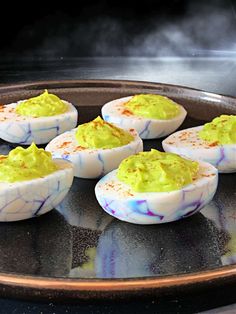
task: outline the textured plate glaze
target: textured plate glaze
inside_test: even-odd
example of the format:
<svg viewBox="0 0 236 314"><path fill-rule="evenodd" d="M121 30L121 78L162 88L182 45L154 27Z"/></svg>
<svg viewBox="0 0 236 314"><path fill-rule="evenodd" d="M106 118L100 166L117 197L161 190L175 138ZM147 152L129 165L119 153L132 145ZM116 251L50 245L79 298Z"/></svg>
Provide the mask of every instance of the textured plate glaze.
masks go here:
<svg viewBox="0 0 236 314"><path fill-rule="evenodd" d="M206 289L213 285L222 285L236 281L236 197L235 192L236 174L221 174L219 180L219 187L213 201L194 216L176 222L151 226L134 225L116 220L104 212L97 203L94 193L94 188L97 181L76 178L68 195L57 209L38 218L12 223L0 223L0 287L1 295L33 298L74 299L107 298L148 295L160 295L196 289ZM221 113L236 114L236 99L184 87L153 83L140 82L92 80L88 81L61 81L32 83L0 87L0 103L9 103L34 96L46 89L71 102L79 108L79 123L87 122L100 114L101 106L108 101L138 93L159 93L170 97L184 106L188 112L188 116L181 128L196 126L210 120ZM161 149L161 140L148 140L144 143L146 151L152 147ZM2 141L0 145L0 154L6 154L13 147Z"/></svg>

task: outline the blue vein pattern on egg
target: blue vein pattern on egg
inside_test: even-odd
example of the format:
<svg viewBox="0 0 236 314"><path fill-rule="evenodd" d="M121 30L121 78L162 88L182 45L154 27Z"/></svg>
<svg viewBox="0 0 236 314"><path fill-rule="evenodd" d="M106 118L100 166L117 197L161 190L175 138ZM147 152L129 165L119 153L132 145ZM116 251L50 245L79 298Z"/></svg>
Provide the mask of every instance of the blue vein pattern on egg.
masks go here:
<svg viewBox="0 0 236 314"><path fill-rule="evenodd" d="M137 153L143 151L143 142L134 129L127 129L134 138L135 139L126 145L118 147L107 149L93 149L81 147L77 142L75 135L77 129L73 129L60 135L55 138L46 146L45 150L51 152L53 158L62 158L68 160L72 162L75 168L75 176L82 178L96 178L100 177L109 172L117 168L122 160L129 156Z"/></svg>
<svg viewBox="0 0 236 314"><path fill-rule="evenodd" d="M51 139L60 134L75 127L77 123L78 113L75 107L71 103L64 101L68 105L68 110L64 113L48 117L35 117L23 116L16 113L15 109L18 104L23 101L19 101L19 102L1 106L0 109L0 138L8 142L27 145L33 142L37 144L43 144L48 143Z"/></svg>
<svg viewBox="0 0 236 314"><path fill-rule="evenodd" d="M4 182L0 182L0 221L16 221L36 217L49 211L59 204L64 198L72 185L74 173L72 164L63 160L55 160L54 160L60 169L44 177L34 179L27 181L20 181L12 183Z"/></svg>
<svg viewBox="0 0 236 314"><path fill-rule="evenodd" d="M218 145L214 143L210 144L203 140L198 136L198 132L203 129L203 125L202 126L190 128L173 133L162 142L163 149L167 152L175 153L189 158L195 160L200 160L211 163L215 167L219 170L220 173L225 173L236 172L236 144L224 144Z"/></svg>
<svg viewBox="0 0 236 314"><path fill-rule="evenodd" d="M138 224L156 224L169 222L181 219L192 215L202 209L205 205L211 201L216 191L218 182L218 172L216 168L209 164L204 162L199 162L200 167L197 178L190 184L179 190L168 192L146 192L141 193L135 192L126 184L120 181L116 176L116 170L112 171L101 179L100 180L95 187L96 198L103 209L109 214L121 220Z"/></svg>
<svg viewBox="0 0 236 314"><path fill-rule="evenodd" d="M105 104L102 108L102 115L104 120L108 122L113 123L118 126L122 128L135 128L139 135L142 139L147 139L160 138L168 135L173 132L181 125L185 118L187 113L183 106L179 105L180 111L179 115L171 119L166 120L162 120L146 118L137 116L132 114L130 115L126 107L123 105L133 97L129 96L111 101Z"/></svg>

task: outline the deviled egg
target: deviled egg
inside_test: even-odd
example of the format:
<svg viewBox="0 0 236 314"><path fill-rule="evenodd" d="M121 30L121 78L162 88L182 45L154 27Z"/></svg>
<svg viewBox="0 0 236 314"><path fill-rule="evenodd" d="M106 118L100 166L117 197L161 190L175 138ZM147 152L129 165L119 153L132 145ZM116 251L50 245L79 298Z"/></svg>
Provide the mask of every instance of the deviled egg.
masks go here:
<svg viewBox="0 0 236 314"><path fill-rule="evenodd" d="M76 177L87 178L97 178L117 168L121 161L127 157L143 150L143 142L134 129L130 128L126 130L118 128L114 125L103 120L99 117L90 122L78 126L78 128L72 130L64 133L55 138L47 145L45 149L50 152L54 158L61 158L69 160L74 164Z"/></svg>
<svg viewBox="0 0 236 314"><path fill-rule="evenodd" d="M102 113L103 119L116 125L123 128L134 128L142 139L147 139L160 138L170 134L174 131L181 125L185 118L187 113L183 106L164 96L153 94L139 94L137 95L116 99L105 104L102 108Z"/></svg>
<svg viewBox="0 0 236 314"><path fill-rule="evenodd" d="M61 202L69 190L72 184L74 175L73 166L70 162L63 160L53 160L50 153L41 148L39 150L34 143L26 149L18 147L13 150L7 155L0 155L0 221L14 221L26 219L41 215L51 210Z"/></svg>
<svg viewBox="0 0 236 314"><path fill-rule="evenodd" d="M9 104L0 106L0 138L8 142L13 143L27 145L33 142L37 144L43 144L48 143L51 139L60 134L75 127L77 125L78 113L75 107L70 103L61 99L55 95L49 93L47 90L39 96Z"/></svg>
<svg viewBox="0 0 236 314"><path fill-rule="evenodd" d="M149 152L143 152L129 157L122 161L118 169L111 172L102 178L95 187L95 194L98 201L102 208L109 214L121 220L138 224L156 224L169 222L190 216L202 209L205 205L211 201L216 191L218 182L218 173L217 169L208 163L192 161L170 153L163 153L153 149Z"/></svg>
<svg viewBox="0 0 236 314"><path fill-rule="evenodd" d="M166 152L170 152L182 155L192 159L205 161L210 163L222 173L236 172L236 115L221 115L220 117L216 117L213 121L202 126L190 128L176 132L165 139L162 143L163 148Z"/></svg>

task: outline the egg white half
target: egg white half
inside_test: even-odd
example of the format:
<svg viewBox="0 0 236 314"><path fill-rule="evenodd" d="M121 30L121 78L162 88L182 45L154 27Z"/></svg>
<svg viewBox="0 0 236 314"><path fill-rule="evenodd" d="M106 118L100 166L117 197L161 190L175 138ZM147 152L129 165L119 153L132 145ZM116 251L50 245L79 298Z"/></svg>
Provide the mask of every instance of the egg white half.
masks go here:
<svg viewBox="0 0 236 314"><path fill-rule="evenodd" d="M35 217L44 214L57 206L64 198L68 192L72 184L74 175L73 165L69 162L64 160L54 160L60 169L46 176L26 181L20 181L12 183L4 182L0 182L0 221L17 221Z"/></svg>
<svg viewBox="0 0 236 314"><path fill-rule="evenodd" d="M200 160L211 163L215 167L222 173L236 172L236 144L223 144L219 145L211 144L201 139L198 135L199 131L204 127L202 126L190 128L176 132L165 139L162 143L163 148L165 151L182 155L194 160Z"/></svg>
<svg viewBox="0 0 236 314"><path fill-rule="evenodd" d="M126 184L120 181L116 176L117 170L112 171L101 179L100 180L95 187L95 194L98 201L102 208L109 214L121 220L137 224L156 224L169 222L181 219L192 215L202 209L205 205L211 201L216 191L218 182L218 172L216 168L209 164L204 162L199 162L200 168L196 179L191 184L187 185L181 189L169 192L135 192Z"/></svg>
<svg viewBox="0 0 236 314"><path fill-rule="evenodd" d="M23 101L19 101L19 102L6 105L0 107L0 138L8 142L13 143L28 145L34 142L37 144L43 144L48 143L51 139L60 134L75 127L77 124L78 117L78 113L75 107L71 103L64 101L67 106L68 106L68 110L64 113L53 116L45 117L32 117L20 115L16 113L15 109L19 103Z"/></svg>
<svg viewBox="0 0 236 314"><path fill-rule="evenodd" d="M147 118L142 117L134 115L127 115L124 110L128 109L123 105L134 96L130 96L111 101L105 104L102 108L102 115L104 120L108 122L113 123L118 126L122 128L135 128L139 135L142 139L147 139L160 138L168 135L173 132L181 125L185 118L187 114L186 110L182 106L178 104L180 111L179 115L171 119L166 120L162 120Z"/></svg>
<svg viewBox="0 0 236 314"><path fill-rule="evenodd" d="M79 145L75 137L77 129L73 129L60 135L55 138L46 146L45 150L51 152L53 158L62 158L70 161L74 164L75 170L75 176L82 178L96 178L100 177L114 169L116 169L120 163L123 159L129 156L137 153L143 151L143 142L134 129L128 129L130 133L135 139L126 145L118 147L107 149L94 149L84 148Z"/></svg>

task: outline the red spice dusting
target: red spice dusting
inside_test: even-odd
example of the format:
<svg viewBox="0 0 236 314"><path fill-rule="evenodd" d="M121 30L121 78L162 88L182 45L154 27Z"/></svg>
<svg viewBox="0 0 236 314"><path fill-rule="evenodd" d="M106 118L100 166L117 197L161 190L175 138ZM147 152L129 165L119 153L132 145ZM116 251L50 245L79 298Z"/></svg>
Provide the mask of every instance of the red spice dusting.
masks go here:
<svg viewBox="0 0 236 314"><path fill-rule="evenodd" d="M128 116L134 115L132 113L132 112L127 109L123 109L121 113L122 114Z"/></svg>
<svg viewBox="0 0 236 314"><path fill-rule="evenodd" d="M78 147L75 147L73 151L75 152L79 151L84 150L87 148L80 146L76 146Z"/></svg>
<svg viewBox="0 0 236 314"><path fill-rule="evenodd" d="M27 167L24 161L23 163L22 161L21 168L27 169Z"/></svg>
<svg viewBox="0 0 236 314"><path fill-rule="evenodd" d="M175 143L173 142L167 142L167 144L171 145Z"/></svg>
<svg viewBox="0 0 236 314"><path fill-rule="evenodd" d="M60 146L59 144L58 148L63 148L67 147L72 143L70 141L67 141L63 142Z"/></svg>
<svg viewBox="0 0 236 314"><path fill-rule="evenodd" d="M216 141L214 142L213 142L207 145L210 147L214 147L218 145L218 142Z"/></svg>
<svg viewBox="0 0 236 314"><path fill-rule="evenodd" d="M202 174L202 177L210 177L215 176L215 174Z"/></svg>
<svg viewBox="0 0 236 314"><path fill-rule="evenodd" d="M104 124L103 122L102 124L99 120L99 122L95 121L97 122L93 121L93 125L95 129L96 129Z"/></svg>
<svg viewBox="0 0 236 314"><path fill-rule="evenodd" d="M132 128L131 127L130 132L134 132L136 130Z"/></svg>
<svg viewBox="0 0 236 314"><path fill-rule="evenodd" d="M133 196L135 195L129 192L127 192L127 195L129 196Z"/></svg>
<svg viewBox="0 0 236 314"><path fill-rule="evenodd" d="M179 136L180 139L184 140L188 138L190 134L189 132L182 132Z"/></svg>
<svg viewBox="0 0 236 314"><path fill-rule="evenodd" d="M5 107L5 105L0 104L0 112L3 112Z"/></svg>
<svg viewBox="0 0 236 314"><path fill-rule="evenodd" d="M108 183L107 182L108 187L112 188L113 189L114 188L114 184Z"/></svg>

